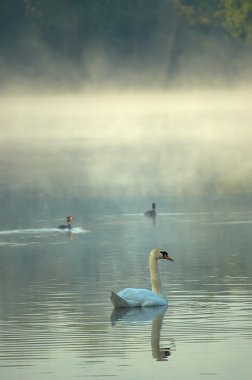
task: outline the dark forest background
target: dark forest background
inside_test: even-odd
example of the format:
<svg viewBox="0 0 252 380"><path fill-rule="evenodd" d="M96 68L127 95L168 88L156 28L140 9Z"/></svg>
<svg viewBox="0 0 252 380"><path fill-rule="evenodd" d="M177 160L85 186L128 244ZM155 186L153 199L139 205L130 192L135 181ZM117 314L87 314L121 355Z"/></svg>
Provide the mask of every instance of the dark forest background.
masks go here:
<svg viewBox="0 0 252 380"><path fill-rule="evenodd" d="M109 83L139 85L143 84L168 85L203 83L217 84L246 82L250 79L252 63L252 0L0 0L0 86L16 85L25 82L49 83L60 88L64 86L84 86L88 83L93 85Z"/></svg>

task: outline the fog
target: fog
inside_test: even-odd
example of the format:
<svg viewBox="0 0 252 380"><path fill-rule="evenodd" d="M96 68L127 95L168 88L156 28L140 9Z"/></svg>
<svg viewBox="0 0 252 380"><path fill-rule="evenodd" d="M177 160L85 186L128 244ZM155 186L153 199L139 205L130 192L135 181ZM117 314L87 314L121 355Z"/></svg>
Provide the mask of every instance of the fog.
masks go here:
<svg viewBox="0 0 252 380"><path fill-rule="evenodd" d="M52 194L56 191L77 196L82 193L96 195L106 195L127 194L127 196L155 196L160 193L185 194L200 194L205 192L224 193L237 193L250 192L252 187L251 118L251 91L244 88L220 90L182 90L160 91L156 89L147 91L86 91L82 93L48 94L39 94L2 93L0 114L1 124L1 150L0 154L1 188L30 189Z"/></svg>

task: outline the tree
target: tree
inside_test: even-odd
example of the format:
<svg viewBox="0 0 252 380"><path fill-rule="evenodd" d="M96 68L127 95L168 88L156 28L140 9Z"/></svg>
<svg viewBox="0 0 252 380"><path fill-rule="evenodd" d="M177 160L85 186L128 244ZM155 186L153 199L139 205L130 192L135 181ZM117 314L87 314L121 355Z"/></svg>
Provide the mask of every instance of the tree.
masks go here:
<svg viewBox="0 0 252 380"><path fill-rule="evenodd" d="M247 39L251 33L252 9L252 0L222 0L224 24L226 29L232 37L236 38L240 38Z"/></svg>
<svg viewBox="0 0 252 380"><path fill-rule="evenodd" d="M252 12L252 0L214 0L210 1L206 0L174 0L174 5L189 24L194 25L209 26L207 27L215 28L219 30L222 29L233 38L238 38L247 39L251 34Z"/></svg>

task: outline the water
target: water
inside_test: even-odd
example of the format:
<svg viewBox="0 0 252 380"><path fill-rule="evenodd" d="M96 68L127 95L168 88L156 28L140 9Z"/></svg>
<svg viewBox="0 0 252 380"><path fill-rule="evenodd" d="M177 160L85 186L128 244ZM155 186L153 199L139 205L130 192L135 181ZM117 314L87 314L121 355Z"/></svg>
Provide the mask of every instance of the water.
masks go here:
<svg viewBox="0 0 252 380"><path fill-rule="evenodd" d="M239 122L241 113L236 110L232 116L224 110L213 114L196 110L190 117L172 116L176 129L171 127L171 117L156 113L146 119L133 113L122 122L118 114L108 123L107 116L78 115L77 120L70 115L67 122L60 115L39 113L37 117L26 112L18 117L2 115L6 129L1 145L1 156L0 287L0 379L72 379L76 378L165 379L250 379L252 367L250 358L252 350L252 218L249 168L249 160L241 160L251 142L247 127L248 121L243 115L242 131ZM118 291L128 286L149 288L148 253L155 246L168 250L175 262L159 262L163 292L169 296L168 308L152 308L125 310L114 310L109 298L110 290ZM69 213L76 217L71 233L56 228ZM154 200L157 206L157 216L154 220L143 216ZM215 147L223 143L226 155ZM226 135L227 125L231 118L230 134ZM226 171L231 161L233 166L233 171ZM20 134L19 126L27 135ZM122 132L122 139L115 126ZM203 129L199 130L199 118Z"/></svg>

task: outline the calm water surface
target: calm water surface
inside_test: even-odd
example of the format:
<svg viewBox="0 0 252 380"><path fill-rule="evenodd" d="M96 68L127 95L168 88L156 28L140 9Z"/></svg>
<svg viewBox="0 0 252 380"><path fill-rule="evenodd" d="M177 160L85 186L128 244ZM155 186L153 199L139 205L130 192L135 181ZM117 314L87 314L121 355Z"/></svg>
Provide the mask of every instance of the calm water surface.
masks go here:
<svg viewBox="0 0 252 380"><path fill-rule="evenodd" d="M251 215L235 213L213 215L209 214L164 214L157 217L155 226L141 215L110 215L87 221L73 232L71 239L68 234L40 227L31 231L1 232L0 280L1 286L0 358L1 378L14 379L96 377L117 377L127 380L139 375L151 380L155 374L164 379L169 375L174 379L210 377L216 379L235 379L238 375L243 379L249 379L251 368L250 355L252 347L252 300ZM119 290L127 285L149 287L148 264L148 250L159 243L169 250L176 262L161 262L160 268L164 293L168 294L169 305L166 311L154 308L114 312L109 300L110 289ZM44 221L41 225L50 224Z"/></svg>
<svg viewBox="0 0 252 380"><path fill-rule="evenodd" d="M56 135L49 139L44 137L41 126L27 140L9 135L1 144L1 193L0 253L0 379L16 380L93 378L144 379L181 379L249 380L251 376L252 328L252 221L251 194L249 190L231 191L231 184L241 183L247 172L246 162L240 167L239 176L224 175L230 163L222 157L217 166L213 141L206 144L203 133L195 137L196 130L192 127L197 120L206 118L197 113L187 121L187 127L192 129L191 147L203 148L205 155L190 159L184 138L185 126L177 119L178 134L172 132L169 117L153 117L147 126L142 119L131 117L129 123L137 127L130 137L123 128L125 140L116 135L116 141L111 142L112 130L106 137L102 128L107 119L94 127L95 139L73 130L76 135L61 141ZM127 286L149 288L148 253L156 246L168 250L175 262L159 262L163 291L169 298L168 308L152 308L125 310L114 310L109 299L110 290L118 291ZM238 117L230 127L236 138L231 141L218 135L221 123L227 122L222 112L220 117L215 116L217 144L225 144L227 154L236 151L236 158L242 158L250 142L245 120L242 135L236 130ZM48 119L23 117L11 122L5 115L2 122L7 120L14 130L19 122L30 131L31 126L45 125ZM67 214L74 214L76 218L71 233L57 230ZM150 207L152 201L156 201L158 214L155 220L145 218L143 212ZM200 184L200 177L204 185L199 192L188 194L181 190L193 183ZM67 125L57 119L56 129L66 132L74 122L70 117ZM172 148L157 156L159 142ZM142 148L142 137L147 145L148 153ZM112 123L122 125L118 116ZM150 132L151 123L159 128ZM192 173L192 178L185 177L185 173ZM77 123L88 124L80 118ZM218 187L212 179L218 179ZM178 155L177 148L185 159ZM174 165L179 172L175 175ZM206 182L206 172L210 175Z"/></svg>

